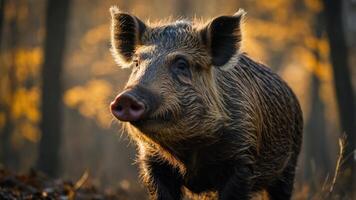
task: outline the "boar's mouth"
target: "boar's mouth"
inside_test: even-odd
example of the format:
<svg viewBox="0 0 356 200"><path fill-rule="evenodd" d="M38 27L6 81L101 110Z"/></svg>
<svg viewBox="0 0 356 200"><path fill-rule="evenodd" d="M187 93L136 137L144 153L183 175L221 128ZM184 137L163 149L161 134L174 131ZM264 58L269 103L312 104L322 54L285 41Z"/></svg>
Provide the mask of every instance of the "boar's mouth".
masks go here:
<svg viewBox="0 0 356 200"><path fill-rule="evenodd" d="M129 122L133 125L137 127L145 126L149 126L151 124L166 124L173 121L173 116L172 112L168 111L163 114L157 115L149 115L142 119L135 121Z"/></svg>

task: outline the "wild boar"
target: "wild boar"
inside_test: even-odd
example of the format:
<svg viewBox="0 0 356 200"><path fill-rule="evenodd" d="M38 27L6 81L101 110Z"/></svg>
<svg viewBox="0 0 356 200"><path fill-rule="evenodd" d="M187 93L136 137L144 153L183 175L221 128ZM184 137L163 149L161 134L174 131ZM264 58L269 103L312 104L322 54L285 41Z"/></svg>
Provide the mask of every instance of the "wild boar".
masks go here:
<svg viewBox="0 0 356 200"><path fill-rule="evenodd" d="M111 104L112 114L120 121L138 147L138 162L143 183L147 186L151 199L170 200L182 200L185 190L198 195L213 191L219 200L250 199L252 194L264 190L268 193L271 199L290 199L292 192L297 159L301 147L303 123L301 108L295 95L285 82L266 66L253 60L241 51L242 28L245 12L241 9L234 15L216 17L205 24L195 21L182 20L153 24L145 23L135 16L122 12L116 7L111 7L112 23L112 54L119 66L132 68L132 72L124 89Z"/></svg>

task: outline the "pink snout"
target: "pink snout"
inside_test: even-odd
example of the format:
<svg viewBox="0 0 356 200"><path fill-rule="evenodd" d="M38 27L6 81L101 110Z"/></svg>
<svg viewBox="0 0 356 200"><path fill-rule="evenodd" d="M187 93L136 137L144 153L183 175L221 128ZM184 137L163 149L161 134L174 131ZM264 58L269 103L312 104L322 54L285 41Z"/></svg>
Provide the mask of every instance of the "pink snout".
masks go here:
<svg viewBox="0 0 356 200"><path fill-rule="evenodd" d="M126 92L123 93L119 94L111 104L110 106L112 114L119 120L122 121L128 121L128 122L141 120L145 113L145 104L133 96Z"/></svg>

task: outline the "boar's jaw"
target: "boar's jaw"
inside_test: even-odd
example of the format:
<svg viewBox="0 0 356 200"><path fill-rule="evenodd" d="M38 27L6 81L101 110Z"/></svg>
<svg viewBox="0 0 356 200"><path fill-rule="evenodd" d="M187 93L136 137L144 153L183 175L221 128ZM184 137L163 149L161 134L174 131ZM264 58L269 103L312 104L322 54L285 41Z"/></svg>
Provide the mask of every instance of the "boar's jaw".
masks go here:
<svg viewBox="0 0 356 200"><path fill-rule="evenodd" d="M166 130L170 130L176 126L179 120L179 113L177 117L177 112L173 113L173 112L168 110L168 111L163 112L158 114L159 113L149 113L146 117L142 119L137 121L133 121L129 123L132 127L133 126L138 129L142 133L150 137L154 137L154 138L158 135L164 134L168 131Z"/></svg>
<svg viewBox="0 0 356 200"><path fill-rule="evenodd" d="M149 115L146 117L140 120L134 121L131 122L132 125L137 126L141 126L145 124L147 124L149 127L149 124L153 123L156 124L166 124L172 121L173 119L173 114L171 112L167 112L161 115Z"/></svg>

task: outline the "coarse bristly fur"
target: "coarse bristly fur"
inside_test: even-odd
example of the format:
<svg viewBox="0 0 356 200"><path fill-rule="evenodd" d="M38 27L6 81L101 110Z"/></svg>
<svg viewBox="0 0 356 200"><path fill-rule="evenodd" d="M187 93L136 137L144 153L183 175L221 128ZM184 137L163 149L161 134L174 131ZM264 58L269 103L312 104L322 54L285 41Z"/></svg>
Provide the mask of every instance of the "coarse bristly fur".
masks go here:
<svg viewBox="0 0 356 200"><path fill-rule="evenodd" d="M281 78L264 65L253 60L240 51L241 41L241 24L246 13L241 9L234 15L217 17L204 24L194 21L184 20L148 25L133 15L122 12L116 7L111 7L112 23L112 54L120 67L132 67L132 73L129 78L123 93L129 93L145 105L146 111L145 117L137 121L123 122L123 126L138 146L138 162L143 183L147 186L151 199L174 200L182 199L185 193L201 198L207 198L224 200L233 199L250 199L254 193L264 190L268 193L271 199L291 199L296 165L301 146L303 123L301 110L297 99L291 90Z"/></svg>

